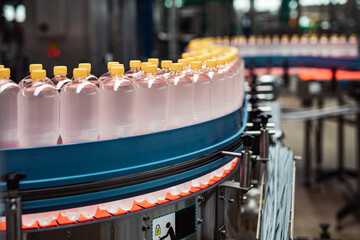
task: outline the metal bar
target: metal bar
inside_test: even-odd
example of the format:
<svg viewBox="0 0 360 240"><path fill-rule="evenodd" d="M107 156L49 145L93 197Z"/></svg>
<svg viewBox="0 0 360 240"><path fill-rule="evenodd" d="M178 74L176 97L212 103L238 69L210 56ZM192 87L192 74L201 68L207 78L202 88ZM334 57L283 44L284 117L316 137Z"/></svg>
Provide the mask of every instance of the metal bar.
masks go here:
<svg viewBox="0 0 360 240"><path fill-rule="evenodd" d="M316 162L316 173L318 174L321 172L322 168L322 150L323 152L322 145L323 125L323 121L320 117L317 121L316 141L316 149L317 149L316 153L317 157ZM321 109L323 105L323 98L320 96L318 100L318 108Z"/></svg>
<svg viewBox="0 0 360 240"><path fill-rule="evenodd" d="M296 161L294 158L293 165L293 172L292 185L292 189L291 206L291 217L290 222L291 220L290 227L290 239L293 240L294 236L294 218L295 200L295 190L296 172Z"/></svg>
<svg viewBox="0 0 360 240"><path fill-rule="evenodd" d="M337 141L338 147L338 169L341 175L344 170L344 124L343 117L344 116L340 115L338 117L338 143ZM340 95L338 100L339 105L342 105L343 103L343 99L341 95Z"/></svg>
<svg viewBox="0 0 360 240"><path fill-rule="evenodd" d="M263 172L262 175L261 182L261 186L259 202L259 209L257 225L256 238L257 239L259 239L260 238L261 224L262 215L263 203L264 188L264 184L265 172Z"/></svg>
<svg viewBox="0 0 360 240"><path fill-rule="evenodd" d="M311 180L310 181L311 175L311 130L311 124L312 126L311 120L306 120L305 125L304 149L305 163L305 185L310 186ZM303 101L303 106L306 107L310 107L311 105L311 100L309 99Z"/></svg>

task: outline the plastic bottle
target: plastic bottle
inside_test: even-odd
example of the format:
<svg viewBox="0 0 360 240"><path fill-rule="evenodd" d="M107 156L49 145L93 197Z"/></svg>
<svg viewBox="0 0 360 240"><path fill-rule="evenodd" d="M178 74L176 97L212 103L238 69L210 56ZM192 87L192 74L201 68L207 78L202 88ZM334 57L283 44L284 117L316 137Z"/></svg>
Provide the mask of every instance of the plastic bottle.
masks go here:
<svg viewBox="0 0 360 240"><path fill-rule="evenodd" d="M354 58L358 57L358 40L355 34L351 34L348 40L348 48L347 55L352 58Z"/></svg>
<svg viewBox="0 0 360 240"><path fill-rule="evenodd" d="M225 61L225 63L223 67L219 67L218 69L219 73L223 74L225 79L225 93L224 97L225 101L225 106L226 113L227 113L233 110L234 104L234 96L235 92L234 91L235 86L234 71L231 67L231 57L229 55L222 57Z"/></svg>
<svg viewBox="0 0 360 240"><path fill-rule="evenodd" d="M171 69L172 61L170 60L162 60L161 63L161 71L158 75L162 76L166 79L170 74L171 73Z"/></svg>
<svg viewBox="0 0 360 240"><path fill-rule="evenodd" d="M200 122L209 120L211 117L211 80L208 75L203 73L201 69L202 63L198 61L192 61L191 64L191 72L186 74L194 83L194 122Z"/></svg>
<svg viewBox="0 0 360 240"><path fill-rule="evenodd" d="M107 65L107 69L108 71L103 74L99 77L99 81L102 82L107 78L111 78L111 74L110 72L113 65L115 65L119 64L119 62L113 61L112 62L108 62Z"/></svg>
<svg viewBox="0 0 360 240"><path fill-rule="evenodd" d="M330 47L329 50L330 51L329 53L330 57L332 57L336 58L340 56L341 56L341 51L340 46L339 39L337 34L333 34L330 36L329 47Z"/></svg>
<svg viewBox="0 0 360 240"><path fill-rule="evenodd" d="M318 45L319 45L318 40L318 36L316 34L312 34L310 37L309 41L310 55L313 56L319 56L320 54L320 49Z"/></svg>
<svg viewBox="0 0 360 240"><path fill-rule="evenodd" d="M283 56L289 56L291 47L290 48L289 40L289 36L287 34L283 34L285 35L282 35L280 43L280 55Z"/></svg>
<svg viewBox="0 0 360 240"><path fill-rule="evenodd" d="M100 83L99 79L95 76L91 74L91 64L89 63L79 63L78 67L80 68L84 68L87 69L87 75L86 80L94 84L98 87L100 87Z"/></svg>
<svg viewBox="0 0 360 240"><path fill-rule="evenodd" d="M166 79L169 86L169 113L168 124L169 128L175 128L190 125L193 120L193 106L194 88L194 84L190 78L183 74L183 63L173 63L171 67L172 72L171 72L170 76Z"/></svg>
<svg viewBox="0 0 360 240"><path fill-rule="evenodd" d="M124 76L124 67L120 65L112 67L111 72L112 78L105 79L99 89L100 95L100 139L110 139L134 135L135 125L135 89L130 79Z"/></svg>
<svg viewBox="0 0 360 240"><path fill-rule="evenodd" d="M65 66L54 66L53 70L54 78L51 80L55 86L56 89L60 92L63 87L71 81L68 77L67 79L67 67Z"/></svg>
<svg viewBox="0 0 360 240"><path fill-rule="evenodd" d="M299 35L295 34L293 34L291 38L289 48L290 48L289 51L289 55L292 56L299 56L300 52L299 43Z"/></svg>
<svg viewBox="0 0 360 240"><path fill-rule="evenodd" d="M30 147L39 146L54 145L57 143L59 135L59 94L55 87L46 80L46 70L33 70L31 73L31 84L24 86L21 90L18 96L18 138L20 147Z"/></svg>
<svg viewBox="0 0 360 240"><path fill-rule="evenodd" d="M280 39L278 35L273 35L272 40L272 44L271 55L274 56L279 56L280 54Z"/></svg>
<svg viewBox="0 0 360 240"><path fill-rule="evenodd" d="M328 57L329 55L329 45L328 38L326 34L322 34L319 40L319 44L320 54L321 57Z"/></svg>
<svg viewBox="0 0 360 240"><path fill-rule="evenodd" d="M195 59L196 61L200 61L202 64L202 69L206 70L204 69L206 69L206 65L205 56L203 55L199 55L201 56L196 56Z"/></svg>
<svg viewBox="0 0 360 240"><path fill-rule="evenodd" d="M73 80L62 89L60 95L60 133L64 144L65 143L72 143L92 141L97 140L99 133L99 91L95 84L87 80L88 70L84 68L75 68L73 71Z"/></svg>
<svg viewBox="0 0 360 240"><path fill-rule="evenodd" d="M141 69L140 70L141 62L140 60L130 60L129 64L130 68L126 73L125 71L125 76L131 79L134 79L132 78L136 77L136 75L140 73Z"/></svg>
<svg viewBox="0 0 360 240"><path fill-rule="evenodd" d="M41 70L43 69L43 65L41 64L30 64L29 67L29 72L30 74L21 80L18 85L19 85L20 89L21 88L25 87L27 85L31 85L32 81L31 76L31 72L34 70ZM54 85L53 84L50 79L46 77L46 82L52 85Z"/></svg>
<svg viewBox="0 0 360 240"><path fill-rule="evenodd" d="M10 68L0 68L0 148L13 148L18 147L18 137L17 133L18 129L17 116L17 99L20 89L20 87L10 79Z"/></svg>
<svg viewBox="0 0 360 240"><path fill-rule="evenodd" d="M168 85L163 77L157 75L157 67L154 65L148 64L144 66L145 74L141 77L135 78L135 84L137 88L136 101L136 109L137 129L137 133L141 134L165 130L167 125L167 119L168 111L167 113L168 99Z"/></svg>
<svg viewBox="0 0 360 240"><path fill-rule="evenodd" d="M309 43L309 39L307 35L303 34L300 39L299 46L299 55L302 56L307 56L310 54L309 45L308 47Z"/></svg>
<svg viewBox="0 0 360 240"><path fill-rule="evenodd" d="M212 117L216 117L223 116L225 113L225 96L226 86L225 77L224 75L219 73L218 70L217 66L218 66L222 69L225 63L225 59L223 58L219 58L216 60L211 60L207 61L207 68L206 72L212 81L211 88L211 105Z"/></svg>

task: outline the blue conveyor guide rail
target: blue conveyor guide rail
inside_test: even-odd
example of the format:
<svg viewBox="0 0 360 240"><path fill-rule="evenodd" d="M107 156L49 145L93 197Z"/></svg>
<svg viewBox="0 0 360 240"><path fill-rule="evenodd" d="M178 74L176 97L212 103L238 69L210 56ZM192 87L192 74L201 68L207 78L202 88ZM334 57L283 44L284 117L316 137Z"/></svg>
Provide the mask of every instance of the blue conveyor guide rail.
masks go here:
<svg viewBox="0 0 360 240"><path fill-rule="evenodd" d="M0 150L0 157L1 175L11 172L22 172L28 175L25 179L21 181L19 193L23 201L23 213L29 213L40 212L78 207L126 198L143 194L176 185L196 178L211 172L229 162L232 158L221 155L222 150L236 151L242 149L241 134L244 130L247 120L247 103L245 99L240 108L224 116L190 126L153 133L123 138L82 143L29 148L7 149ZM6 191L5 183L1 182L1 190ZM3 192L1 196L6 197L7 193Z"/></svg>

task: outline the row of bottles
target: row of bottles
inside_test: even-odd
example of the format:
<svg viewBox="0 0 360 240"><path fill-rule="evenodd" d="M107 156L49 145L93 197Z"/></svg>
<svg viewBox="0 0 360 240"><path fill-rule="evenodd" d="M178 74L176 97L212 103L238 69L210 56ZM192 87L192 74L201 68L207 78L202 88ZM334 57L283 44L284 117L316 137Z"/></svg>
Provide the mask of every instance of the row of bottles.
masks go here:
<svg viewBox="0 0 360 240"><path fill-rule="evenodd" d="M296 34L290 36L285 34L280 37L277 35L254 36L254 35L248 37L242 36L233 37L230 44L238 49L241 56L305 56L320 57L343 58L358 58L358 41L356 35L351 35L348 37L344 34L339 35L333 34L330 36L323 34L319 36L315 34L310 35L304 35L300 36ZM224 45L229 45L229 40L226 38L222 39L215 39L214 42Z"/></svg>
<svg viewBox="0 0 360 240"><path fill-rule="evenodd" d="M159 59L151 59L142 63L137 60L130 61L130 70L125 73L123 65L116 62L108 62L108 71L99 78L91 74L91 64L83 63L73 70L73 79L68 79L67 74L67 68L63 66L54 66L54 79L47 78L46 73L41 64L30 64L30 75L21 80L18 85L10 80L10 69L1 67L0 72L0 148L29 147L95 141L99 139L110 139L154 132L181 127L215 118L233 111L241 105L243 94L242 62L238 57L237 51L233 48L228 48L232 51L222 52L218 49L209 53L193 51L183 54L183 58L174 63L168 60L161 61L161 68L159 68Z"/></svg>

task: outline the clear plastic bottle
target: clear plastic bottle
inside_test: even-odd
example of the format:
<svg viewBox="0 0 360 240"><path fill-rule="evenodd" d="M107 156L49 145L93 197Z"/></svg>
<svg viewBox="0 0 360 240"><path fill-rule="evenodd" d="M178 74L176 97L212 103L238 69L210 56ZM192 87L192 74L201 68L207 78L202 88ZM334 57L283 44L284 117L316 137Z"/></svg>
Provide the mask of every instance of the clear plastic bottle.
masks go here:
<svg viewBox="0 0 360 240"><path fill-rule="evenodd" d="M140 72L141 71L140 66L141 68L141 61L139 60L130 60L129 64L130 68L126 73L125 71L125 76L131 79L135 78Z"/></svg>
<svg viewBox="0 0 360 240"><path fill-rule="evenodd" d="M283 35L282 35L280 43L280 52L281 56L289 56L290 54L290 48L291 50L289 39L289 35L285 34Z"/></svg>
<svg viewBox="0 0 360 240"><path fill-rule="evenodd" d="M89 63L79 63L78 68L83 68L87 69L87 75L86 80L94 84L99 88L100 87L100 83L99 79L95 76L91 74L91 64Z"/></svg>
<svg viewBox="0 0 360 240"><path fill-rule="evenodd" d="M219 58L216 60L211 60L207 61L207 68L206 72L212 81L211 88L211 105L212 117L216 117L223 116L225 113L225 96L226 86L225 77L224 75L219 73L217 66L219 66L219 68L223 68L223 67L225 63L225 59L223 58Z"/></svg>
<svg viewBox="0 0 360 240"><path fill-rule="evenodd" d="M111 72L110 74L112 66L115 65L119 64L119 62L113 61L112 62L108 62L107 65L107 69L108 71L101 75L99 78L100 83L106 79L107 78L111 78Z"/></svg>
<svg viewBox="0 0 360 240"><path fill-rule="evenodd" d="M310 37L309 41L310 55L313 56L319 56L321 51L320 50L319 45L318 38L317 34L312 34Z"/></svg>
<svg viewBox="0 0 360 240"><path fill-rule="evenodd" d="M319 40L319 44L320 54L321 57L328 57L329 55L329 45L328 36L326 34L322 34Z"/></svg>
<svg viewBox="0 0 360 240"><path fill-rule="evenodd" d="M194 82L194 122L200 122L209 120L211 117L211 80L208 75L203 73L201 69L202 63L198 61L191 62L191 67L192 71L186 75Z"/></svg>
<svg viewBox="0 0 360 240"><path fill-rule="evenodd" d="M100 139L110 139L130 136L134 134L135 126L135 89L130 79L124 76L124 67L120 65L112 67L111 72L112 78L108 78L102 82L102 84L99 90L100 94Z"/></svg>
<svg viewBox="0 0 360 240"><path fill-rule="evenodd" d="M183 63L173 63L171 67L172 72L168 78L166 79L169 86L169 111L168 124L169 128L176 128L189 125L193 122L193 108L194 88L194 84L192 80L184 74L183 69Z"/></svg>
<svg viewBox="0 0 360 240"><path fill-rule="evenodd" d="M280 54L280 40L279 36L275 34L274 36L273 34L272 40L272 44L271 55L274 56L279 56Z"/></svg>
<svg viewBox="0 0 360 240"><path fill-rule="evenodd" d="M358 51L359 46L358 44L358 40L355 34L351 34L349 37L348 42L348 48L347 55L352 58L354 58L358 57L359 53L358 54L359 49Z"/></svg>
<svg viewBox="0 0 360 240"><path fill-rule="evenodd" d="M65 143L74 143L92 141L97 140L99 133L99 89L91 82L87 80L88 70L84 68L75 68L73 71L73 80L62 89L60 95L60 133L64 144Z"/></svg>
<svg viewBox="0 0 360 240"><path fill-rule="evenodd" d="M144 66L145 74L144 76L135 78L135 84L137 88L136 99L136 109L137 129L137 133L141 134L165 130L167 125L168 105L168 85L163 77L157 75L157 66L149 64Z"/></svg>
<svg viewBox="0 0 360 240"><path fill-rule="evenodd" d="M201 56L196 56L195 59L196 61L200 61L202 64L202 69L204 69L205 70L207 65L206 64L206 57L203 55L199 55Z"/></svg>
<svg viewBox="0 0 360 240"><path fill-rule="evenodd" d="M234 88L235 82L234 75L234 71L232 67L231 69L231 59L230 55L227 55L222 58L226 61L223 67L219 67L218 70L223 76L224 74L225 82L225 93L224 97L225 103L225 107L226 113L227 113L233 110L234 102L234 93L235 95Z"/></svg>
<svg viewBox="0 0 360 240"><path fill-rule="evenodd" d="M14 148L18 147L18 137L17 133L18 129L17 116L17 99L20 89L20 87L10 79L10 68L0 68L0 148Z"/></svg>
<svg viewBox="0 0 360 240"><path fill-rule="evenodd" d="M299 35L297 34L293 34L291 38L289 47L290 47L289 51L289 55L292 56L299 56L300 52L299 43Z"/></svg>
<svg viewBox="0 0 360 240"><path fill-rule="evenodd" d="M34 70L41 70L43 69L43 65L41 64L30 64L29 67L29 72L30 74L21 80L18 85L19 85L20 89L21 88L25 87L27 85L31 85L32 81L31 76L31 72ZM46 77L46 82L52 85L54 85L53 84L50 79Z"/></svg>
<svg viewBox="0 0 360 240"><path fill-rule="evenodd" d="M309 56L310 52L309 47L309 39L307 35L303 34L300 39L299 46L299 55L302 56Z"/></svg>
<svg viewBox="0 0 360 240"><path fill-rule="evenodd" d="M39 146L54 145L57 143L59 135L59 94L55 87L46 80L46 70L33 70L31 73L31 83L22 88L18 96L18 138L20 147L30 147Z"/></svg>
<svg viewBox="0 0 360 240"><path fill-rule="evenodd" d="M53 70L54 78L51 80L55 86L56 89L60 92L63 87L67 84L71 82L71 81L67 76L67 67L65 66L54 66Z"/></svg>
<svg viewBox="0 0 360 240"><path fill-rule="evenodd" d="M157 75L164 77L165 79L169 76L171 72L171 68L172 62L171 60L162 60L161 63L161 72Z"/></svg>

